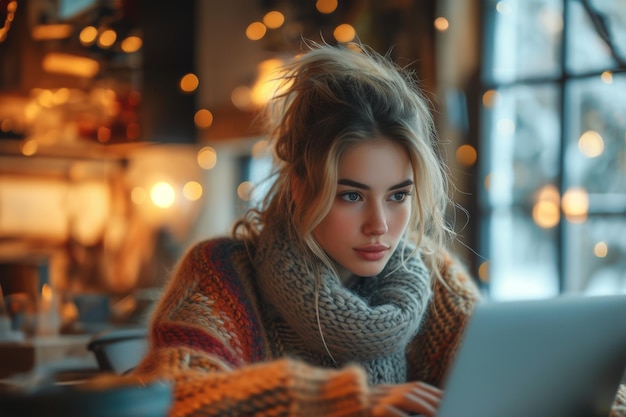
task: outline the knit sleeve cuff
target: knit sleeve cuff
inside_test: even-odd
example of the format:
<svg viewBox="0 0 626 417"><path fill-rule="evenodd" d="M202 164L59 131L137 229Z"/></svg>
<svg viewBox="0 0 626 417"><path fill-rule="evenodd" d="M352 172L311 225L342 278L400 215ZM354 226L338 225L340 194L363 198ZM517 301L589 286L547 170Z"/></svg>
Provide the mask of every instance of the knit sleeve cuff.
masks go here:
<svg viewBox="0 0 626 417"><path fill-rule="evenodd" d="M368 395L369 389L365 372L362 368L355 366L350 366L337 370L331 370L319 368L314 368L300 362L288 362L287 364L292 370L289 374L293 375L293 391L298 399L293 403L295 408L290 415L299 416L318 416L322 415L331 417L356 416L365 416L369 401Z"/></svg>
<svg viewBox="0 0 626 417"><path fill-rule="evenodd" d="M176 417L235 415L263 416L276 415L305 417L324 416L333 417L366 416L369 405L368 386L365 371L357 366L350 366L340 369L327 369L314 367L300 361L289 359L281 359L249 365L235 369L209 369L190 365L197 359L187 361L175 355L176 359L162 358L151 366L138 368L135 373L148 379L172 380L173 384L174 403L170 415Z"/></svg>

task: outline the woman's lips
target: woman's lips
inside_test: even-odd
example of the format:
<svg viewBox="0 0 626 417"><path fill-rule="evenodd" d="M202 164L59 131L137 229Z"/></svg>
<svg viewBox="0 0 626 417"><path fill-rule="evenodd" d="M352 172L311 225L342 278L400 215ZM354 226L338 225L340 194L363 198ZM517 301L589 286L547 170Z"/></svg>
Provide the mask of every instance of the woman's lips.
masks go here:
<svg viewBox="0 0 626 417"><path fill-rule="evenodd" d="M377 261L385 257L388 247L383 245L367 245L369 246L359 247L354 249L358 256L365 260L372 261Z"/></svg>

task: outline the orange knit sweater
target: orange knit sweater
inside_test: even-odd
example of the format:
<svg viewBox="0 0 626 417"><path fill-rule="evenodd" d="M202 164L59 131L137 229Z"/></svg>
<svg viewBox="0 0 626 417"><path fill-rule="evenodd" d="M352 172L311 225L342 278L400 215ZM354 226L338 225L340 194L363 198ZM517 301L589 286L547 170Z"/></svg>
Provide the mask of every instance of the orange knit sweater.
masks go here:
<svg viewBox="0 0 626 417"><path fill-rule="evenodd" d="M229 238L221 238L202 242L192 247L182 259L155 310L151 324L151 349L133 373L144 379L165 379L173 381L174 401L170 416L367 416L369 407L369 388L364 370L357 366L347 366L337 369L328 369L309 365L295 358L273 358L260 313L260 300L249 255L243 243ZM479 295L477 288L460 264L448 255L442 272L446 285L436 283L425 321L407 349L410 380L420 380L440 386L458 347L464 329ZM626 410L616 403L615 416L626 417ZM618 399L624 405L624 391Z"/></svg>

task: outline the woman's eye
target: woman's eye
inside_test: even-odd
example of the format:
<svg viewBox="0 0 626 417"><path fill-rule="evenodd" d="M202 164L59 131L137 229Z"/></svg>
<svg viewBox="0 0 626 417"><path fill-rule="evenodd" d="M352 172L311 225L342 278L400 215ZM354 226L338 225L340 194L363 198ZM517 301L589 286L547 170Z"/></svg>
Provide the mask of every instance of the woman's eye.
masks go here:
<svg viewBox="0 0 626 417"><path fill-rule="evenodd" d="M359 193L355 192L349 192L342 194L341 197L344 200L348 202L355 202L360 200L360 196Z"/></svg>
<svg viewBox="0 0 626 417"><path fill-rule="evenodd" d="M405 200L410 194L408 191L400 191L393 194L392 193L391 200L393 201L400 202Z"/></svg>

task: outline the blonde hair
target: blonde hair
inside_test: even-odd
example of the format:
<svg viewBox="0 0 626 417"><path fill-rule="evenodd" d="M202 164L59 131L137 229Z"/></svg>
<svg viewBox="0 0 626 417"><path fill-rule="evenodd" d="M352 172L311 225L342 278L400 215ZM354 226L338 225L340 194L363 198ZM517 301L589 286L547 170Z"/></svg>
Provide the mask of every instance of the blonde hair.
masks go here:
<svg viewBox="0 0 626 417"><path fill-rule="evenodd" d="M409 156L414 174L415 192L411 194L412 212L406 236L420 248L433 274L439 278L439 262L435 255L453 233L445 219L446 208L449 203L446 172L438 151L434 125L428 102L422 94L412 73L399 67L387 56L383 56L363 45L337 46L309 43L310 50L285 65L281 74L282 86L279 93L271 100L264 113L267 132L274 151L274 170L271 178L272 184L259 209L252 209L234 226L233 235L257 241L261 228L285 227L303 258L315 270L319 259L333 271L332 263L314 238L313 231L329 212L336 193L339 160L347 148L359 143L384 138L401 145Z"/></svg>

